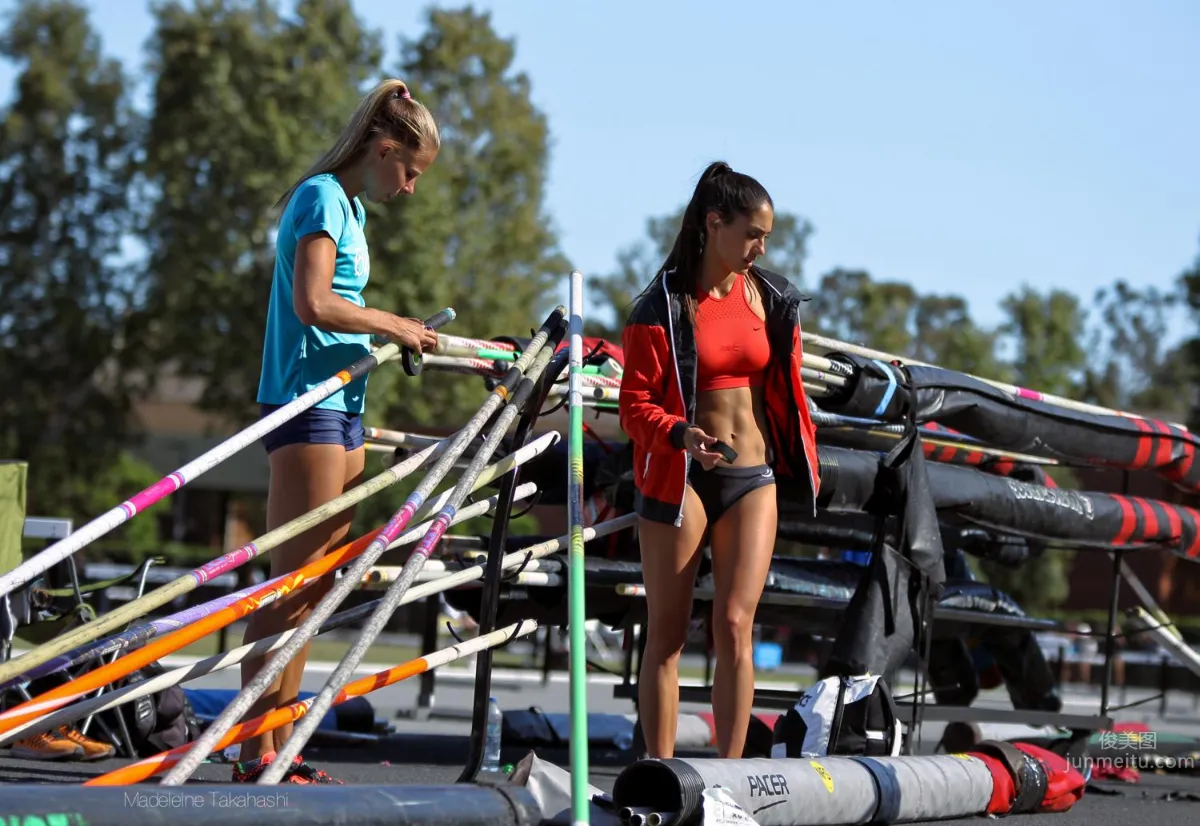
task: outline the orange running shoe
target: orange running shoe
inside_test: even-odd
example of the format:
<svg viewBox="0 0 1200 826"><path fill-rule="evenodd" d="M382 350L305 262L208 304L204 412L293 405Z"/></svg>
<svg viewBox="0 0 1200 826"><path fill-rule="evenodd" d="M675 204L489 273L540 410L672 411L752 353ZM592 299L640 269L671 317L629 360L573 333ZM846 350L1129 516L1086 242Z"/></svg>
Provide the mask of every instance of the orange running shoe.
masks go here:
<svg viewBox="0 0 1200 826"><path fill-rule="evenodd" d="M58 735L62 738L78 745L82 750L82 755L79 759L90 761L115 756L116 748L110 744L98 741L88 737L76 729L63 725L57 731Z"/></svg>
<svg viewBox="0 0 1200 826"><path fill-rule="evenodd" d="M28 738L14 742L10 754L15 758L34 760L61 760L65 759L74 760L83 756L83 748L78 744L46 731Z"/></svg>

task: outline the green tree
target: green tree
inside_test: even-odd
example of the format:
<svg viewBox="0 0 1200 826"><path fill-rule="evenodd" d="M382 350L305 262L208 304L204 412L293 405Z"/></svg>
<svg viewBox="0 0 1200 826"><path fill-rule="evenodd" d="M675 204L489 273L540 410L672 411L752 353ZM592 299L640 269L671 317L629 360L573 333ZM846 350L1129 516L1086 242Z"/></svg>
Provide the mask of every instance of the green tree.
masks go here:
<svg viewBox="0 0 1200 826"><path fill-rule="evenodd" d="M1187 380L1187 395L1185 403L1188 407L1188 425L1194 429L1200 428L1200 402L1197 398L1196 387L1200 380L1200 334L1193 334L1182 342L1177 349L1178 359L1183 365L1181 369L1185 371ZM1177 285L1182 294L1182 298L1194 324L1200 321L1200 254L1199 252L1190 267L1181 274L1177 280Z"/></svg>
<svg viewBox="0 0 1200 826"><path fill-rule="evenodd" d="M1084 398L1097 404L1118 409L1137 409L1185 416L1189 408L1187 386L1190 381L1190 366L1177 349L1168 345L1171 314L1183 301L1179 291L1164 291L1151 287L1139 289L1119 280L1114 285L1098 290L1094 297L1089 327L1088 362Z"/></svg>
<svg viewBox="0 0 1200 826"><path fill-rule="evenodd" d="M865 271L836 268L822 277L811 307L807 312L806 329L837 340L872 348L901 357L987 377L997 377L1002 371L996 357L997 333L979 326L971 319L965 299L954 295L922 295L910 285L902 282L876 281Z"/></svg>
<svg viewBox="0 0 1200 826"><path fill-rule="evenodd" d="M912 286L904 283L874 281L866 271L836 268L822 276L811 305L805 312L806 330L841 341L868 347L901 356L907 356L914 351L915 337L913 317L919 303L919 296Z"/></svg>
<svg viewBox="0 0 1200 826"><path fill-rule="evenodd" d="M0 53L19 67L14 99L0 121L0 292L0 375L5 376L5 391L0 396L0 455L30 461L28 512L88 520L151 481L145 466L122 455L122 446L136 434L130 406L142 388L136 368L142 365L145 314L139 300L137 267L121 260L121 244L136 222L131 196L141 123L129 104L128 79L117 61L105 55L84 6L69 0L20 0L0 38ZM129 538L128 531L153 533L150 519L112 536Z"/></svg>
<svg viewBox="0 0 1200 826"><path fill-rule="evenodd" d="M1190 311L1200 317L1200 251L1188 269L1181 273L1177 280L1177 286L1182 292L1182 298Z"/></svg>
<svg viewBox="0 0 1200 826"><path fill-rule="evenodd" d="M976 560L978 569L984 576L989 584L1013 597L1024 610L1033 615L1059 608L1070 594L1069 574L1076 552L1048 547L1041 555L1029 559L1018 568L1009 568L987 560Z"/></svg>
<svg viewBox="0 0 1200 826"><path fill-rule="evenodd" d="M590 276L587 283L593 310L585 321L585 330L587 334L619 342L624 324L638 296L644 291L656 274L670 252L682 220L683 207L671 214L647 219L645 237L620 249L617 254L617 268L614 272Z"/></svg>
<svg viewBox="0 0 1200 826"><path fill-rule="evenodd" d="M436 117L442 141L438 159L417 182L414 196L375 212L369 222L373 277L367 289L368 303L405 315L426 316L445 306L454 307L458 318L445 332L472 337L526 336L544 320L569 276L571 265L559 249L556 231L544 205L550 134L546 116L533 105L529 77L513 70L515 44L494 32L489 14L468 8L456 11L432 10L427 13L428 29L417 38L401 40L401 62L396 72ZM391 369L374 376L368 398L368 417L387 426L461 423L484 402L484 387L479 379L430 370L414 381Z"/></svg>
<svg viewBox="0 0 1200 826"><path fill-rule="evenodd" d="M913 325L916 335L913 352L914 358L951 370L963 372L983 378L1003 380L1008 371L997 361L997 332L981 327L972 320L965 299L955 295L925 295L918 298L914 314Z"/></svg>
<svg viewBox="0 0 1200 826"><path fill-rule="evenodd" d="M1083 346L1086 315L1078 297L1066 291L1054 289L1042 294L1027 285L1003 299L1001 306L1008 319L1000 326L1004 344L1011 353L1008 363L1018 384L1031 389L1071 398L1078 398L1083 384L1083 374L1087 364L1087 353Z"/></svg>
<svg viewBox="0 0 1200 826"><path fill-rule="evenodd" d="M342 129L366 85L376 80L382 54L380 35L364 27L347 0L298 0L293 16L285 16L268 0L199 0L191 6L172 0L154 6L155 27L150 44L150 71L154 74L153 113L147 139L145 168L154 198L147 230L152 306L158 322L155 329L158 352L174 357L176 368L206 381L202 405L238 421L254 414L264 325L273 270L275 229L279 215L272 207L296 177L304 172Z"/></svg>

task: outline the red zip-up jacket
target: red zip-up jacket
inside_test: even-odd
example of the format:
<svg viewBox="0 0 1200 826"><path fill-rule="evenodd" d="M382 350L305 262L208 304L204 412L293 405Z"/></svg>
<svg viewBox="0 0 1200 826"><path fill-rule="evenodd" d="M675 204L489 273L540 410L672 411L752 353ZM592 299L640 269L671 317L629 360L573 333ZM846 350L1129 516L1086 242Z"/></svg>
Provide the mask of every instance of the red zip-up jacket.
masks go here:
<svg viewBox="0 0 1200 826"><path fill-rule="evenodd" d="M683 433L694 420L697 359L694 328L685 315L679 295L668 292L666 271L660 273L657 284L641 298L621 336L625 360L619 399L619 415L622 428L634 445L635 510L646 519L681 526L683 516L683 503L691 457L684 448ZM765 379L764 396L770 443L774 446L773 469L778 477L798 481L810 496L814 515L820 482L815 433L801 377L802 348L798 310L805 299L784 277L758 267L750 268L763 297L772 355Z"/></svg>

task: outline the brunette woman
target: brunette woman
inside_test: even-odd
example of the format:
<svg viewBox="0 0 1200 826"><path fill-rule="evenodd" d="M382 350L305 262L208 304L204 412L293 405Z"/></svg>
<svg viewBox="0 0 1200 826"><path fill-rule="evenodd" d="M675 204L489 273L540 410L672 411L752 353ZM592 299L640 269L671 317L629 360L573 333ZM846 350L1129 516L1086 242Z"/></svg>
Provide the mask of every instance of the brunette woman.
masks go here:
<svg viewBox="0 0 1200 826"><path fill-rule="evenodd" d="M678 717L678 664L692 616L692 595L701 549L707 536L711 551L716 592L711 616L716 658L712 697L720 757L741 757L753 699L752 628L774 549L777 522L776 477L787 481L815 509L819 480L815 436L800 375L802 351L798 311L804 299L787 280L758 266L774 223L773 202L761 183L718 162L704 172L687 207L673 248L659 273L638 300L621 339L626 359L620 394L620 423L633 443L638 531L648 607L647 642L639 677L639 712L650 757L672 757Z"/></svg>

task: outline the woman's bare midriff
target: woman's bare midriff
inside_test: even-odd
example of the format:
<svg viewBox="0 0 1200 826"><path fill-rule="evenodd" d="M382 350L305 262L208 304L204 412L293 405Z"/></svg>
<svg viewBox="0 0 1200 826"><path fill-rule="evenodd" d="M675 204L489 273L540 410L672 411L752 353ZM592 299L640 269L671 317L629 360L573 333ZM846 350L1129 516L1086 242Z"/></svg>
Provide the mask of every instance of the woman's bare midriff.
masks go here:
<svg viewBox="0 0 1200 826"><path fill-rule="evenodd" d="M734 466L753 466L768 463L769 431L766 419L762 388L743 387L702 392L698 393L695 420L695 425L712 437L726 443L738 453Z"/></svg>

